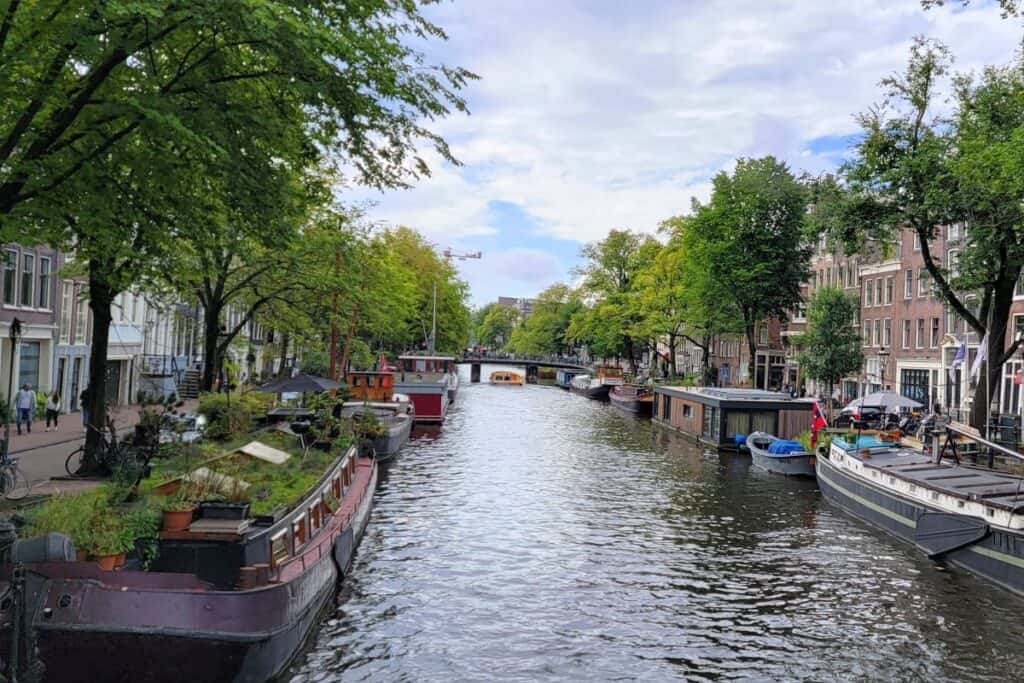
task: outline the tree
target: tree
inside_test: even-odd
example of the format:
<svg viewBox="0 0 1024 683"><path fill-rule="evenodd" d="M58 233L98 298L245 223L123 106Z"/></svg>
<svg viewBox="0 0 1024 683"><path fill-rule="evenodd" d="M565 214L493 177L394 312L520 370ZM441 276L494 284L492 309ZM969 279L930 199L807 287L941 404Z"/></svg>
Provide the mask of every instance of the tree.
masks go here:
<svg viewBox="0 0 1024 683"><path fill-rule="evenodd" d="M604 240L586 245L580 253L587 262L576 271L582 277L581 290L596 303L576 314L569 328L569 338L586 343L594 353L604 358L626 356L632 371L636 371L636 338L642 336L642 331L638 326L642 318L638 297L639 285L637 277L643 265L650 262L661 248L655 239L625 230L612 229Z"/></svg>
<svg viewBox="0 0 1024 683"><path fill-rule="evenodd" d="M863 363L862 339L856 325L860 302L839 288L825 287L816 290L808 302L807 323L806 331L797 338L796 342L801 348L798 357L802 370L806 376L827 385L828 397L832 396L834 386L846 375L859 371Z"/></svg>
<svg viewBox="0 0 1024 683"><path fill-rule="evenodd" d="M503 348L511 338L514 329L519 321L518 311L511 307L492 302L486 305L477 314L476 336L477 342L481 345L493 348Z"/></svg>
<svg viewBox="0 0 1024 683"><path fill-rule="evenodd" d="M325 161L346 163L360 181L379 187L402 186L428 171L415 149L424 140L450 159L445 141L422 124L465 106L456 93L472 75L460 69L427 66L423 55L402 41L445 35L421 16L415 4L375 0L363 3L254 0L243 15L232 4L205 0L187 3L153 0L97 3L29 1L7 3L0 17L0 102L0 241L46 242L71 251L88 267L90 306L94 313L89 410L91 426L101 428L105 417L106 348L112 296L171 265L191 231L209 229L208 215L238 208L218 195L216 179L230 178L250 210L282 171L297 174ZM87 433L85 469L92 469L100 437L98 428ZM238 222L225 219L212 224L232 229Z"/></svg>
<svg viewBox="0 0 1024 683"><path fill-rule="evenodd" d="M642 265L637 277L638 303L642 318L637 328L642 329L645 335L651 338L656 350L658 338L665 337L669 352L669 377L676 377L676 349L678 340L682 334L687 312L685 305L688 283L681 275L686 257L686 253L677 234L672 232L666 245L661 248L652 260ZM663 223L663 230L671 231L671 227Z"/></svg>
<svg viewBox="0 0 1024 683"><path fill-rule="evenodd" d="M572 317L584 307L578 294L574 289L562 283L555 283L539 294L532 308L531 315L513 330L507 349L514 353L529 355L556 355L571 352L571 345L567 333Z"/></svg>
<svg viewBox="0 0 1024 683"><path fill-rule="evenodd" d="M806 191L783 163L770 156L757 159L739 159L732 176L722 172L714 178L711 200L705 205L695 202L691 228L690 241L696 259L707 267L708 293L716 296L703 301L712 307L726 301L739 312L749 349L750 377L755 382L756 352L755 326L759 321L771 316L783 318L801 302L801 286L809 274L810 249L804 234L804 216L807 204Z"/></svg>
<svg viewBox="0 0 1024 683"><path fill-rule="evenodd" d="M1024 77L1019 64L1009 68L986 68L977 84L964 76L956 79L956 109L951 119L931 117L930 110L941 78L948 73L949 52L942 44L921 39L913 45L907 70L884 80L886 107L873 109L859 118L865 133L850 162L841 169L845 185L830 194L832 205L825 213L824 229L853 247L869 239L888 241L901 229L913 230L921 247L921 256L937 294L985 342L988 371L981 374L972 406L971 424L983 428L988 406L998 386L1002 365L1016 352L1020 342L1006 343L1014 292L1024 266L1024 152ZM944 225L963 223L968 231L956 263L948 263L932 250L932 242ZM977 296L981 306L970 305Z"/></svg>

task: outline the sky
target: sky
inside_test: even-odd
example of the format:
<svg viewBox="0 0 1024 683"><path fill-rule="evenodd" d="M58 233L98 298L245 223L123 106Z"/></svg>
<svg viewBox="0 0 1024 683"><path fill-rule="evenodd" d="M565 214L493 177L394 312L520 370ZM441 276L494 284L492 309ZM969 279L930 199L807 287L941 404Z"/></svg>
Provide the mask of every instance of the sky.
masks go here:
<svg viewBox="0 0 1024 683"><path fill-rule="evenodd" d="M858 131L855 115L881 100L880 79L905 67L910 44L917 35L940 39L954 51L956 71L977 71L983 64L1006 64L1017 55L1022 33L1020 20L1004 20L991 0L975 0L969 6L923 11L918 0L548 0L443 0L425 13L448 33L449 41L429 46L430 60L465 67L480 76L464 92L471 114L456 114L432 125L450 144L461 166L450 165L423 148L433 174L410 189L393 191L349 190L344 200L370 204L370 219L417 228L442 250L483 251L483 259L457 262L475 307L504 296L530 297L556 281L571 282L581 247L619 227L653 234L662 220L689 211L692 196L706 201L714 174L731 168L735 158L775 154L796 172L832 170L842 161Z"/></svg>

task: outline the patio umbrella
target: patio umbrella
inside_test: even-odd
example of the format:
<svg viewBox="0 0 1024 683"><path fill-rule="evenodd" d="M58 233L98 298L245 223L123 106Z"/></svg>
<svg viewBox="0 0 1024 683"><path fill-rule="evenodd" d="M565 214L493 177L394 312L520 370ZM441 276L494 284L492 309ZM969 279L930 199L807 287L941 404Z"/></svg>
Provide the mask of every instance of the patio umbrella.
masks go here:
<svg viewBox="0 0 1024 683"><path fill-rule="evenodd" d="M261 386L260 391L279 394L284 393L316 393L346 387L344 383L322 377L299 373L292 377L279 378Z"/></svg>
<svg viewBox="0 0 1024 683"><path fill-rule="evenodd" d="M883 407L887 410L895 411L903 409L910 409L924 407L921 403L895 392L888 392L884 391L869 394L861 398L855 399L848 403L845 409L854 409L862 406L875 407Z"/></svg>

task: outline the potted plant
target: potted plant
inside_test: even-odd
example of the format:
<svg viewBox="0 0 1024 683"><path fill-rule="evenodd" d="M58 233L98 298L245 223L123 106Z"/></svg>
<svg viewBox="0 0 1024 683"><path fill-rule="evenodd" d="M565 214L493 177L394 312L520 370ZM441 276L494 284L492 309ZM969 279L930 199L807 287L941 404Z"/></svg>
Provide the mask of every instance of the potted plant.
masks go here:
<svg viewBox="0 0 1024 683"><path fill-rule="evenodd" d="M161 527L163 531L175 532L186 530L191 523L197 506L189 494L187 485L182 484L176 493L166 497L162 505Z"/></svg>
<svg viewBox="0 0 1024 683"><path fill-rule="evenodd" d="M121 516L110 514L106 514L98 517L93 521L88 551L95 559L101 569L111 571L123 565L125 561L126 553L133 548L134 540L131 530L124 523Z"/></svg>
<svg viewBox="0 0 1024 683"><path fill-rule="evenodd" d="M248 490L251 486L238 477L238 468L225 472L214 472L208 480L210 492L200 503L200 517L211 519L240 520L248 518L251 497Z"/></svg>

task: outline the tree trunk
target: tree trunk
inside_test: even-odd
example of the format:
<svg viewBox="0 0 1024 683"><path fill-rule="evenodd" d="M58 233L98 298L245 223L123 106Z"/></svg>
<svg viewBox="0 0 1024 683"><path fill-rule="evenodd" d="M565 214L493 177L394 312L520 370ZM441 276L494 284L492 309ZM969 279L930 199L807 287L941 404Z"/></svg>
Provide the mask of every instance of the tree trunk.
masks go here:
<svg viewBox="0 0 1024 683"><path fill-rule="evenodd" d="M351 347L351 343L355 333L359 315L359 308L358 305L354 308L347 332L340 363L340 373L347 378L347 372ZM332 377L332 379L337 379L337 377Z"/></svg>
<svg viewBox="0 0 1024 683"><path fill-rule="evenodd" d="M712 336L709 331L703 335L701 348L702 356L701 383L705 385L715 386L717 378L713 377L711 371L711 357L710 350L712 343Z"/></svg>
<svg viewBox="0 0 1024 683"><path fill-rule="evenodd" d="M970 416L970 424L979 430L984 436L987 432L986 425L990 413L989 406L999 388L1003 365L1000 361L1006 349L1006 332L1009 325L1013 294L1013 289L1009 286L1000 288L993 293L992 312L988 335L988 361L982 364L979 374L979 379L975 391ZM994 334L993 330L1002 331Z"/></svg>
<svg viewBox="0 0 1024 683"><path fill-rule="evenodd" d="M211 391L219 368L218 340L220 333L220 309L208 309L204 313L203 346L203 371L201 385L201 391Z"/></svg>
<svg viewBox="0 0 1024 683"><path fill-rule="evenodd" d="M632 338L626 336L625 342L625 346L630 372L635 375L636 373L636 365L634 355L634 346Z"/></svg>
<svg viewBox="0 0 1024 683"><path fill-rule="evenodd" d="M107 381L107 360L112 302L117 293L104 277L108 269L105 265L94 260L89 262L89 306L92 312L92 341L90 349L89 376L85 406L87 413L87 426L84 457L79 472L84 475L98 473L101 469L96 457L106 429L107 405L106 401Z"/></svg>
<svg viewBox="0 0 1024 683"><path fill-rule="evenodd" d="M284 376L286 369L286 364L289 345L290 341L289 335L286 331L281 337L280 364L278 372L279 377Z"/></svg>

